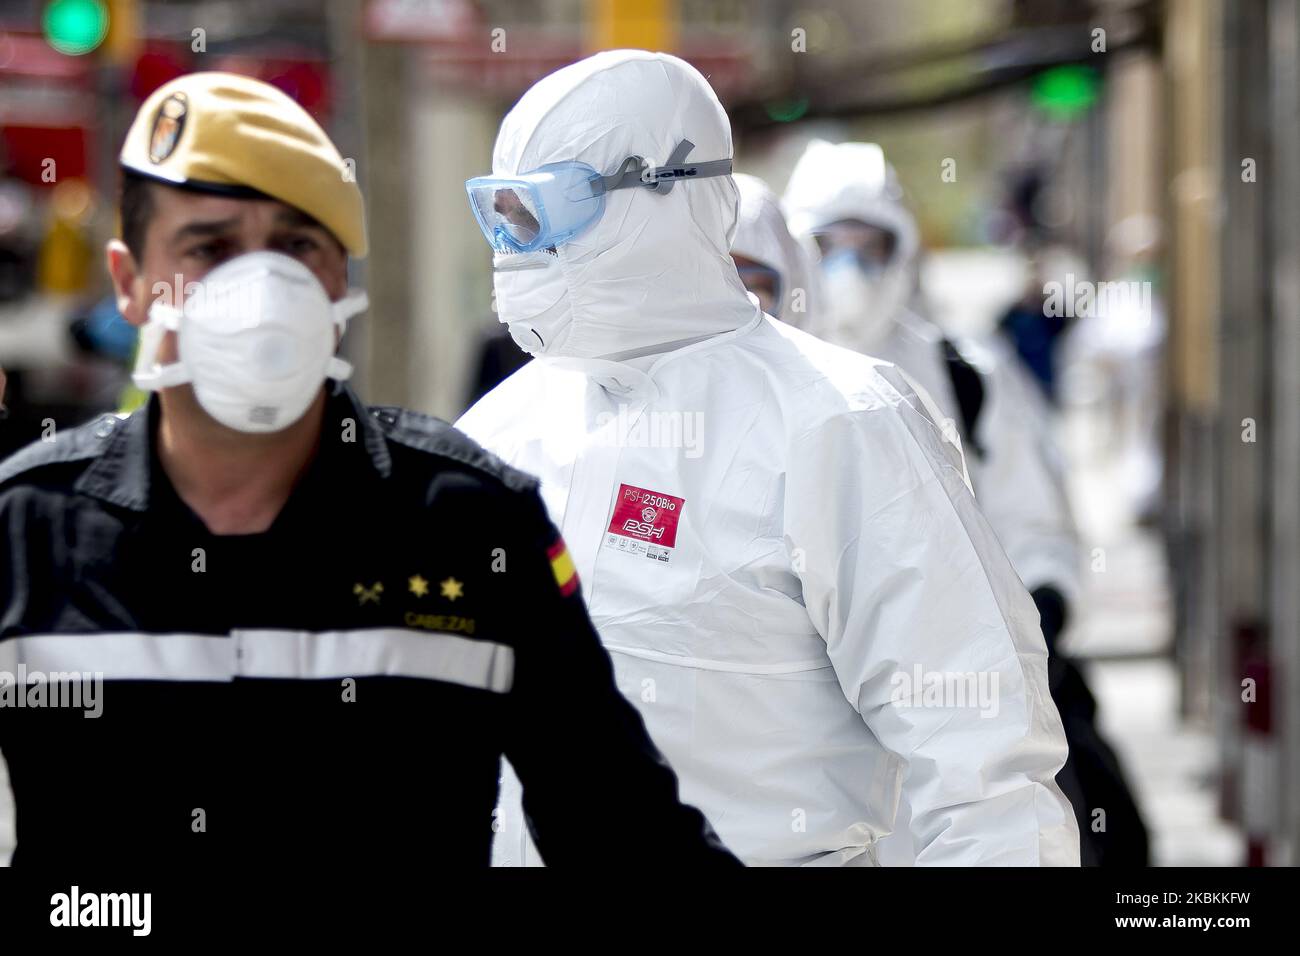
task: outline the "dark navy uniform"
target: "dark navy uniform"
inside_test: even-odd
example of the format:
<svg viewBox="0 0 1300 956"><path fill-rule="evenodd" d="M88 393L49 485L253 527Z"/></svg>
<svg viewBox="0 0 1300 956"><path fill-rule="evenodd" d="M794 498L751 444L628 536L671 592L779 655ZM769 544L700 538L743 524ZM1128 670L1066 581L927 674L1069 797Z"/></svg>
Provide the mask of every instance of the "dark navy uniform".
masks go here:
<svg viewBox="0 0 1300 956"><path fill-rule="evenodd" d="M367 409L341 388L328 398L319 452L272 527L260 534L213 535L176 495L155 454L158 399L126 419L107 417L22 450L0 466L0 669L20 676L0 714L0 747L8 763L17 807L17 862L167 858L201 863L355 861L488 865L500 758L505 753L519 772L538 847L550 865L602 861L619 834L635 836L640 864L736 864L697 811L678 802L676 780L613 682L610 663L585 612L568 556L537 495L535 479L507 467L443 422L396 408ZM86 675L104 673L98 718L69 707L14 706L16 691L31 694L43 675Z"/></svg>

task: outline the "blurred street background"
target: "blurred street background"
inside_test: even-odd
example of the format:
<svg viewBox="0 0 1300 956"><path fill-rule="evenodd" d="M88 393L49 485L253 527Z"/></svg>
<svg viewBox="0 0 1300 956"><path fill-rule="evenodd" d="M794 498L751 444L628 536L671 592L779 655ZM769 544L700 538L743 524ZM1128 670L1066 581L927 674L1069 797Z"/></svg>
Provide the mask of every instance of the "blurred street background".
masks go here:
<svg viewBox="0 0 1300 956"><path fill-rule="evenodd" d="M280 86L319 119L355 166L368 204L371 256L354 267L372 305L343 342L361 397L454 418L519 357L503 353L492 306L491 257L466 204L464 180L490 171L492 142L503 112L540 76L598 49L632 46L675 52L706 73L733 120L737 170L763 176L779 194L809 139L878 141L896 168L928 249L921 277L933 318L956 333L1006 337L1049 396L1084 545L1086 598L1065 639L1090 678L1105 729L1140 800L1156 865L1294 865L1300 852L1300 3L1294 0L173 0L5 0L0 6L0 365L6 376L0 457L39 437L48 420L69 427L126 402L135 339L110 297L101 248L116 231L117 148L140 101L181 72L230 69ZM1097 305L1075 292L1121 282L1138 295Z"/></svg>

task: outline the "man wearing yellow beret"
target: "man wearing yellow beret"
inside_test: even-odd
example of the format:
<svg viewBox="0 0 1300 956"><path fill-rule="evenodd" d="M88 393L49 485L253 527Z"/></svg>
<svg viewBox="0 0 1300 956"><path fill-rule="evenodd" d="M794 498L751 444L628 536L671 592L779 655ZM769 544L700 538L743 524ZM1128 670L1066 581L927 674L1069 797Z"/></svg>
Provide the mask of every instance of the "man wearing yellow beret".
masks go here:
<svg viewBox="0 0 1300 956"><path fill-rule="evenodd" d="M535 479L507 467L443 422L397 408L366 408L343 383L351 368L334 353L349 317L364 308L364 295L347 290L347 257L365 255L364 204L347 164L313 118L285 95L258 80L203 72L170 82L144 102L122 146L121 238L108 244L108 264L122 314L142 331L134 382L152 397L125 420L112 415L30 446L0 464L0 673L0 749L10 766L17 812L16 862L167 859L188 863L304 862L488 864L500 757L506 753L520 774L537 845L549 864L602 860L611 838L592 823L613 806L637 831L652 864L736 865L698 811L679 802L675 777L612 682L611 666L586 615L571 559L540 503Z"/></svg>

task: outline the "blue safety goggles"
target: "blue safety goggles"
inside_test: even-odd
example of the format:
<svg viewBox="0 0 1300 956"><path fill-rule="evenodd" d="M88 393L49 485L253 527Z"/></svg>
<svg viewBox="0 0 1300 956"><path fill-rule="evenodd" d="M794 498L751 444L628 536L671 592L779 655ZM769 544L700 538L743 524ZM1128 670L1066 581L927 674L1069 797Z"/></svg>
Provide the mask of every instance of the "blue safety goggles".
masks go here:
<svg viewBox="0 0 1300 956"><path fill-rule="evenodd" d="M603 215L606 193L616 189L639 187L665 194L679 181L728 175L733 165L730 159L691 164L683 162L694 144L683 139L673 151L666 165L651 165L638 156L628 157L614 174L602 175L588 164L575 161L548 164L526 174L508 177L474 177L465 183L474 216L490 245L497 253L525 253L545 249L551 250L588 230Z"/></svg>

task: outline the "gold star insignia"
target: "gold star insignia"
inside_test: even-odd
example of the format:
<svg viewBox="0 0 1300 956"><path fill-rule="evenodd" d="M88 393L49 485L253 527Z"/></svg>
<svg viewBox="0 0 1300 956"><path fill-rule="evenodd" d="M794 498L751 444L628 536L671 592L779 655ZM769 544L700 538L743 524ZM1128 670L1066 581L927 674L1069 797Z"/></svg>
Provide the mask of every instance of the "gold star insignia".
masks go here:
<svg viewBox="0 0 1300 956"><path fill-rule="evenodd" d="M421 576L417 574L408 578L409 592L418 597L422 597L428 595L428 582Z"/></svg>
<svg viewBox="0 0 1300 956"><path fill-rule="evenodd" d="M463 584L452 576L440 582L441 596L453 601L463 595Z"/></svg>

